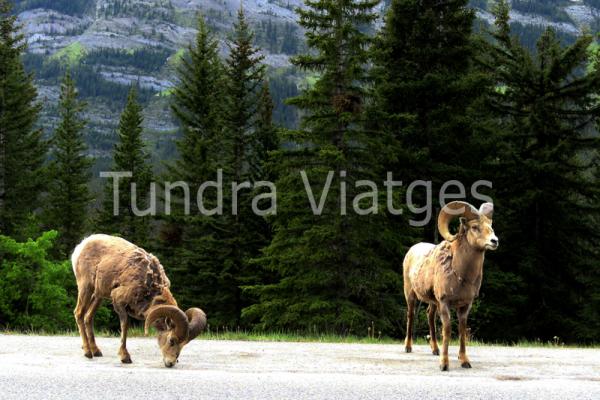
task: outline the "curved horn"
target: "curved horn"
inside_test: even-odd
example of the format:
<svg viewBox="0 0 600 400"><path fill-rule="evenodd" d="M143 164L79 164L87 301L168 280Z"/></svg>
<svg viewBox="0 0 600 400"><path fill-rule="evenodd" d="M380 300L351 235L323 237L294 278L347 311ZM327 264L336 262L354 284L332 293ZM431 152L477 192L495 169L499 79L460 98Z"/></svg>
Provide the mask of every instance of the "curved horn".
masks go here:
<svg viewBox="0 0 600 400"><path fill-rule="evenodd" d="M183 341L187 340L189 325L187 316L183 311L176 306L170 305L158 305L150 310L145 321L145 333L147 334L150 326L160 318L169 318L175 325L173 329L176 337Z"/></svg>
<svg viewBox="0 0 600 400"><path fill-rule="evenodd" d="M493 203L486 202L481 205L479 209L479 214L483 215L492 220L494 208Z"/></svg>
<svg viewBox="0 0 600 400"><path fill-rule="evenodd" d="M438 218L438 230L443 238L448 241L453 241L456 239L456 235L451 234L449 230L449 224L454 218L463 216L469 220L475 219L479 218L479 212L475 207L468 203L461 201L454 201L445 205L440 212Z"/></svg>
<svg viewBox="0 0 600 400"><path fill-rule="evenodd" d="M187 317L189 324L187 339L188 342L192 340L198 336L205 328L207 324L207 318L205 313L201 309L197 308L189 308L185 313Z"/></svg>

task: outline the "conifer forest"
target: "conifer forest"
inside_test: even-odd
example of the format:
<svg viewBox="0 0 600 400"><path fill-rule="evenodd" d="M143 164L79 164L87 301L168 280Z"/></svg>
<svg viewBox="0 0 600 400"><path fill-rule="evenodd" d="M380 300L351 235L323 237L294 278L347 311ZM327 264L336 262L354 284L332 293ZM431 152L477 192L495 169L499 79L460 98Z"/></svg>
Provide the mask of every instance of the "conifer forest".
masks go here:
<svg viewBox="0 0 600 400"><path fill-rule="evenodd" d="M478 208L486 200L494 203L493 225L500 242L498 250L486 252L481 289L469 316L470 336L482 341L505 342L559 338L566 343L598 343L600 323L600 48L595 25L569 36L552 25L526 31L511 21L511 6L519 13L535 12L559 22L570 16L555 10L549 2L496 0L485 2L422 0L309 0L293 11L296 23L275 24L251 19L243 5L234 16L226 30L212 13L193 14L193 38L177 55L165 48L120 50L112 48L77 53L74 45L60 57L31 51L18 14L33 5L77 16L89 11L89 1L0 1L0 329L60 332L78 329L72 316L78 294L70 259L74 247L93 232L120 236L156 255L164 268L181 309L201 305L213 328L264 332L323 333L364 336L371 328L390 338L404 338L406 326L402 260L410 247L419 242L440 243L437 214L448 201L465 200ZM143 84L123 84L98 78L96 63L116 68L125 65L150 74L168 65L173 86L159 91ZM105 112L117 121L108 136L99 133L89 117L96 95L112 102ZM152 112L146 105L159 99L162 112L175 122L176 129L149 134L145 122ZM107 300L96 314L96 329L119 330L119 321ZM291 57L286 71L266 63L265 50ZM55 82L59 90L55 100L45 101L37 81ZM428 335L425 305L417 309L415 336ZM103 19L122 12L128 2L117 2L101 10ZM147 18L184 18L165 7ZM486 3L488 21L483 24L474 7Z"/></svg>

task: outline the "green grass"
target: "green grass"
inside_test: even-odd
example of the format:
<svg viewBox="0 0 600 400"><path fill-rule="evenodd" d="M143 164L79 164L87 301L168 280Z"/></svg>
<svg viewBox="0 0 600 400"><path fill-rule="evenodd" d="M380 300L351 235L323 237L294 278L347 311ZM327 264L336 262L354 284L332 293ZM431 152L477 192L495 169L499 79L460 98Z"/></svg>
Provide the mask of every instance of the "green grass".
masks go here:
<svg viewBox="0 0 600 400"><path fill-rule="evenodd" d="M404 347L404 341L388 337L374 338L366 336L357 336L353 335L345 336L332 333L324 333L306 334L283 332L258 332L241 330L237 331L223 330L218 331L210 329L198 338L205 340L242 341L277 342L331 343L379 344L388 344ZM564 344L558 338L552 341L526 340L515 342L484 342L476 340L469 341L468 346L487 346L549 348L583 348L596 349L600 348L600 343L592 344ZM77 331L70 330L61 332L26 331L3 330L0 334L15 335L60 336L69 336L76 337L80 335ZM145 337L143 327L137 326L129 329L127 337ZM119 337L119 332L103 330L96 330L96 337ZM425 338L415 338L414 345L428 345ZM451 341L451 346L458 346L457 338ZM152 330L147 337L154 337L156 333Z"/></svg>
<svg viewBox="0 0 600 400"><path fill-rule="evenodd" d="M76 41L62 49L53 54L49 59L52 60L59 61L66 64L70 66L78 64L83 58L87 52L85 48L81 43Z"/></svg>

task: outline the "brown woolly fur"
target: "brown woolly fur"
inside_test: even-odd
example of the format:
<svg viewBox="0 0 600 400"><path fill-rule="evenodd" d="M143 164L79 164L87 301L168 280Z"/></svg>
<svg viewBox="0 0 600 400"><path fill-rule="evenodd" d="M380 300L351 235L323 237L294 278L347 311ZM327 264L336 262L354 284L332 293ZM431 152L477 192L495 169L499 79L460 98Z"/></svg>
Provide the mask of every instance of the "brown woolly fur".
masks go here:
<svg viewBox="0 0 600 400"><path fill-rule="evenodd" d="M459 358L462 367L470 369L471 365L466 353L467 319L474 299L478 296L482 280L484 256L486 250L495 250L498 246L498 240L492 228L493 204L484 203L479 210L467 203L456 201L446 205L440 212L438 220L438 228L445 240L437 245L429 243L420 243L411 247L405 256L403 264L404 290L407 303L407 333L405 343L406 352L412 352L412 333L415 305L417 300L428 303L428 318L431 350L434 355L440 355L436 337L435 316L439 314L443 327L443 345L440 368L443 372L449 369L448 356L448 346L451 334L450 309L456 309L459 322L459 333L460 341ZM454 217L460 217L460 226L456 235L450 234L449 224Z"/></svg>
<svg viewBox="0 0 600 400"><path fill-rule="evenodd" d="M159 345L161 349L165 366L171 367L177 362L182 347L196 337L206 327L206 316L202 310L195 308L190 309L185 313L177 307L177 303L170 291L170 282L157 258L139 247L121 238L99 234L87 238L76 247L71 258L78 288L78 299L74 314L83 343L84 355L89 358L103 356L96 344L93 329L94 316L103 299L112 299L113 306L120 319L121 329L121 344L119 355L123 363L131 363L131 358L126 348L126 343L129 317L146 321L146 328L152 325L159 331Z"/></svg>

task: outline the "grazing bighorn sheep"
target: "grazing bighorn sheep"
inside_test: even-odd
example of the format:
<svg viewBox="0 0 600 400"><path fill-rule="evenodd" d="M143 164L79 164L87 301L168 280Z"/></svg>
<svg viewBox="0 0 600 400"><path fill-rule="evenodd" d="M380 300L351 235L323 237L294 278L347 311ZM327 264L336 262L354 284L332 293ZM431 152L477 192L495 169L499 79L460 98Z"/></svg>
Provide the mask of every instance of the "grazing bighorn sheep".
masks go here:
<svg viewBox="0 0 600 400"><path fill-rule="evenodd" d="M74 314L83 343L84 355L89 358L103 356L96 344L93 329L94 316L103 299L111 299L115 310L119 317L121 329L121 345L119 351L120 360L124 363L131 363L131 358L126 348L126 344L129 316L141 320L145 320L145 332L153 325L158 331L158 340L165 366L171 367L177 362L181 350L186 344L199 335L206 325L206 317L203 311L197 308L190 308L185 313L177 307L177 303L170 291L170 282L157 258L139 247L121 238L99 234L84 239L75 249L71 258L78 288L78 299Z"/></svg>
<svg viewBox="0 0 600 400"><path fill-rule="evenodd" d="M435 327L435 314L439 313L443 327L443 345L440 368L443 372L449 369L448 348L451 332L450 309L455 308L458 314L460 343L459 358L462 368L470 368L471 364L466 354L467 318L474 299L478 296L482 280L484 256L486 249L495 250L498 246L498 239L492 228L493 204L483 203L479 210L466 202L454 201L443 207L438 218L438 228L444 240L440 244L420 243L411 247L405 256L403 264L404 290L407 303L407 331L405 343L406 352L412 352L412 334L415 305L417 300L428 303L428 319L430 335L430 345L434 355L439 355ZM456 217L460 217L460 225L456 234L452 235L449 230L449 224Z"/></svg>

